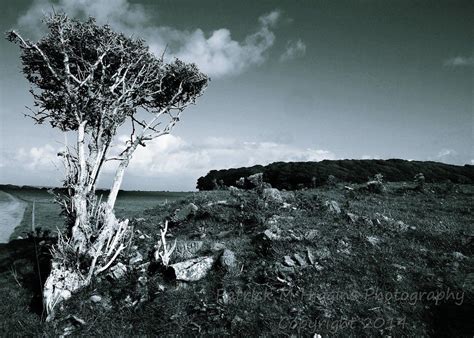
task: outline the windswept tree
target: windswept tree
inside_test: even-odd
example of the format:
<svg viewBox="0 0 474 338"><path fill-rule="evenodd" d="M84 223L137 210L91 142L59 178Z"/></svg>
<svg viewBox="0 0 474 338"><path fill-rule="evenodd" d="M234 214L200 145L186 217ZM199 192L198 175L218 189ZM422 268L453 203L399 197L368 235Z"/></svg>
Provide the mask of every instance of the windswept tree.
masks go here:
<svg viewBox="0 0 474 338"><path fill-rule="evenodd" d="M93 278L108 269L125 248L131 237L131 231L127 220L116 220L113 209L126 169L136 149L150 141L171 132L186 107L194 103L207 87L209 80L194 64L186 64L177 59L169 63L151 53L144 40L131 38L113 31L108 25L99 26L92 17L84 22L74 20L63 14L56 13L44 19L49 32L37 42L30 41L14 31L7 32L7 39L17 44L21 50L21 59L25 76L32 86L31 92L34 98L33 118L38 124L46 123L65 132L72 132L76 138L73 146L60 153L65 163L66 171L64 186L67 192L60 201L66 220L66 231L61 234L53 250L52 271L45 284L43 296L50 319L56 304L70 297L73 292L90 283ZM98 180L105 163L111 160L117 162L115 177L107 201L97 200L95 191ZM114 140L119 128L129 130L129 139L120 149L116 149Z"/></svg>

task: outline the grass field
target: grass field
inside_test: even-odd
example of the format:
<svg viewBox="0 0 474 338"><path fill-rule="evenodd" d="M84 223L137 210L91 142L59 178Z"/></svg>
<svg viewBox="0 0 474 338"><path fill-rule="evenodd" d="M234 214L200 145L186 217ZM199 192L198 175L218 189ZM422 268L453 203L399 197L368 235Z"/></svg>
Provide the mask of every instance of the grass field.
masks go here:
<svg viewBox="0 0 474 338"><path fill-rule="evenodd" d="M415 191L407 184L388 184L386 193L376 194L356 189L350 193L341 186L296 192L285 197L289 205L267 202L255 191L216 191L195 193L175 202L157 206L139 214L145 220L134 223L136 231L149 236L137 236L134 243L143 256L145 262L149 261L158 240L157 225L177 208L191 202L198 206L198 212L186 221L169 229L172 235L181 241L199 240L203 242L202 256L216 254L211 248L217 243L233 251L238 261L237 270L227 271L218 265L202 280L191 284L169 280L153 261L145 274L131 266L123 279L116 281L105 278L78 293L60 309L56 321L49 323L42 322L38 298L39 291L32 240L15 241L0 247L0 291L3 301L0 305L1 335L14 332L24 335L59 335L66 332L81 335L172 335L315 336L428 336L472 337L474 330L472 315L474 311L474 246L473 211L474 185L427 185L424 192ZM341 213L327 208L326 201L336 201L341 209ZM70 314L85 320L83 324L71 324ZM120 260L126 265L135 252L131 250ZM101 295L102 301L95 303L90 299L91 295ZM268 230L276 236L271 240L261 234ZM304 265L295 259L295 253L304 258ZM46 269L48 263L46 255L40 263ZM293 259L292 267L286 256Z"/></svg>
<svg viewBox="0 0 474 338"><path fill-rule="evenodd" d="M4 191L25 202L27 205L22 221L12 234L10 238L15 239L19 237L25 237L25 233L32 231L32 220L33 202L35 202L35 226L44 230L49 230L55 233L58 228L62 229L64 223L60 213L60 208L54 201L53 196L45 190L33 189L12 189ZM149 192L121 191L118 196L115 209L117 217L139 217L142 212L159 204L168 203L180 198L186 197L189 193L183 192Z"/></svg>

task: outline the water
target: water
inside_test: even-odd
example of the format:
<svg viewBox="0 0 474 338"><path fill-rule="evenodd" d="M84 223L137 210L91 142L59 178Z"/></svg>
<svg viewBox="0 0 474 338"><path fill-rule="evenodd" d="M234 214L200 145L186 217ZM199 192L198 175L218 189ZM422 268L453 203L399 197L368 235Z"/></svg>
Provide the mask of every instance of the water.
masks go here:
<svg viewBox="0 0 474 338"><path fill-rule="evenodd" d="M9 240L11 234L17 226L21 223L26 207L26 203L21 201L15 197L3 191L0 191L0 243L7 243Z"/></svg>

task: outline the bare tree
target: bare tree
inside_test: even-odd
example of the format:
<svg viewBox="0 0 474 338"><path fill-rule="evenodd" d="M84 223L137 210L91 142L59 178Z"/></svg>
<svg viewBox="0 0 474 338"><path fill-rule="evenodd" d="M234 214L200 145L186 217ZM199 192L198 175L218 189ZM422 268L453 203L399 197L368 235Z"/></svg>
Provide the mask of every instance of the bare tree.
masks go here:
<svg viewBox="0 0 474 338"><path fill-rule="evenodd" d="M7 32L7 39L20 47L24 74L32 86L35 108L30 116L38 123L50 122L51 126L65 132L74 132L77 138L74 146L61 153L66 167L64 186L67 192L60 201L66 218L66 232L61 234L53 251L52 272L45 284L44 299L50 318L57 303L70 297L73 292L90 283L93 277L109 268L125 248L130 237L131 231L127 220L116 220L113 210L125 171L136 149L157 137L168 134L179 120L183 110L201 96L209 81L208 77L200 72L194 64L186 64L178 60L168 63L152 54L143 40L130 38L115 32L108 25L98 26L92 17L83 23L63 15L55 13L45 19L49 32L37 42L28 41L14 31ZM102 202L96 198L95 189L104 164L108 161L117 161L116 173L107 201ZM123 148L114 150L113 141L119 127L129 125L130 136Z"/></svg>

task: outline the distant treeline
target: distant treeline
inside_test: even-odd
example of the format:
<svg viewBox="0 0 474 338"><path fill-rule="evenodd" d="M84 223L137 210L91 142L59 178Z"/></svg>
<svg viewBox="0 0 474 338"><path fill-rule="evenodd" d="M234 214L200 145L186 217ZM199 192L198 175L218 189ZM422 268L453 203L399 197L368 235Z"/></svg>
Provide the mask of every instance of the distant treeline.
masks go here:
<svg viewBox="0 0 474 338"><path fill-rule="evenodd" d="M441 183L449 181L462 184L474 184L474 165L459 166L429 161L410 161L398 159L391 159L387 160L326 160L318 162L277 162L264 166L259 165L234 169L212 170L205 176L199 178L197 182L197 190L212 190L227 186L236 186L236 180L257 173L263 173L263 180L278 189L294 190L309 187L321 186L333 180L351 183L362 183L379 173L383 175L384 180L393 182L408 181L413 181L414 176L419 173L423 173L427 183Z"/></svg>

